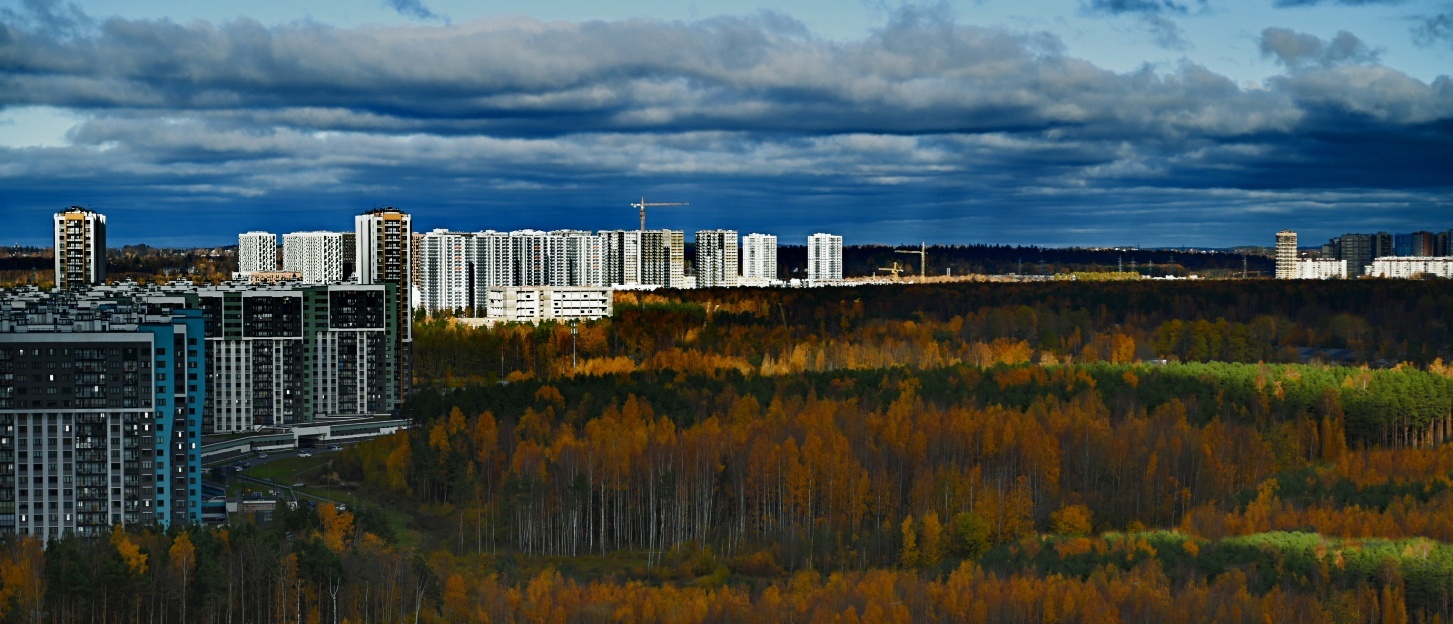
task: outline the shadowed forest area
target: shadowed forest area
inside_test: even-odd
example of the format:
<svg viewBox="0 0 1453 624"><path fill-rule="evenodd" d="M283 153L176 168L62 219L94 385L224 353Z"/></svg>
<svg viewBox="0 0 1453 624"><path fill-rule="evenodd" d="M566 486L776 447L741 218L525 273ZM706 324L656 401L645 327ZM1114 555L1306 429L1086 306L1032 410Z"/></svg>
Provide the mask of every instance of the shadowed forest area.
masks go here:
<svg viewBox="0 0 1453 624"><path fill-rule="evenodd" d="M1249 622L1436 622L1453 618L1453 378L1448 330L1453 290L1442 282L1253 282L962 284L793 290L711 290L619 295L613 318L581 324L468 328L440 316L415 326L418 392L406 406L412 429L354 446L334 459L332 470L369 502L346 510L281 507L270 522L222 527L118 530L109 540L9 541L0 552L0 600L7 622L301 621L306 622L1105 622L1128 621ZM1303 359L1306 348L1351 350L1347 366Z"/></svg>

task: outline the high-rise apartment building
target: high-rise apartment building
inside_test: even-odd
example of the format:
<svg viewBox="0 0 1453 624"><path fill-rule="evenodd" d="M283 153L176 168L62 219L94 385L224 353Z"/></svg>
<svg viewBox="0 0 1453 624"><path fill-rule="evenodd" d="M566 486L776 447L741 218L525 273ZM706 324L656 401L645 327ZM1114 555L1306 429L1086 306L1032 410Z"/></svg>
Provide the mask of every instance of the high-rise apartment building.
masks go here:
<svg viewBox="0 0 1453 624"><path fill-rule="evenodd" d="M1375 249L1375 236L1367 234L1353 234L1349 233L1340 237L1340 252L1334 259L1346 260L1347 266L1347 273L1349 277L1357 277L1363 275L1367 267L1373 263Z"/></svg>
<svg viewBox="0 0 1453 624"><path fill-rule="evenodd" d="M1426 231L1418 231L1409 235L1410 241L1410 255L1416 257L1430 257L1438 255L1436 244L1436 234Z"/></svg>
<svg viewBox="0 0 1453 624"><path fill-rule="evenodd" d="M206 404L205 430L209 434L225 434L307 423L321 417L388 415L401 401L395 320L398 292L392 283L368 285L351 284L258 286L222 286L183 293L189 303L202 308L206 322L206 354L212 378Z"/></svg>
<svg viewBox="0 0 1453 624"><path fill-rule="evenodd" d="M343 272L343 281L356 281L356 232L343 232L341 235L341 252Z"/></svg>
<svg viewBox="0 0 1453 624"><path fill-rule="evenodd" d="M345 245L343 233L316 231L283 234L283 270L300 273L302 281L316 284L336 283L344 280L345 270Z"/></svg>
<svg viewBox="0 0 1453 624"><path fill-rule="evenodd" d="M418 288L421 294L421 306L430 311L449 310L458 312L475 306L476 268L474 238L471 234L454 233L440 228L419 237L416 257L420 258L420 269L418 273Z"/></svg>
<svg viewBox="0 0 1453 624"><path fill-rule="evenodd" d="M1380 232L1374 235L1374 258L1387 257L1395 256L1395 243L1393 234L1385 232Z"/></svg>
<svg viewBox="0 0 1453 624"><path fill-rule="evenodd" d="M823 233L817 233L808 238L808 256L807 277L808 281L842 280L842 237Z"/></svg>
<svg viewBox="0 0 1453 624"><path fill-rule="evenodd" d="M410 255L410 282L417 289L421 283L422 276L423 262L422 244L425 234L415 232L411 234ZM444 231L436 229L435 231Z"/></svg>
<svg viewBox="0 0 1453 624"><path fill-rule="evenodd" d="M489 288L517 286L516 267L516 250L514 240L510 233L491 231L475 232L472 237L476 298L481 297ZM477 300L474 304L476 311L481 307Z"/></svg>
<svg viewBox="0 0 1453 624"><path fill-rule="evenodd" d="M685 272L684 232L680 231L666 230L650 230L640 232L641 242L641 283L674 288L682 288L686 287Z"/></svg>
<svg viewBox="0 0 1453 624"><path fill-rule="evenodd" d="M695 267L698 287L704 288L721 287L734 287L738 285L738 233L733 230L704 230L695 232Z"/></svg>
<svg viewBox="0 0 1453 624"><path fill-rule="evenodd" d="M104 283L106 276L106 219L104 215L75 206L54 214L54 268L55 288L66 290Z"/></svg>
<svg viewBox="0 0 1453 624"><path fill-rule="evenodd" d="M239 235L238 255L239 267L239 272L247 273L276 271L278 267L277 248L277 238L275 234L269 232L251 231Z"/></svg>
<svg viewBox="0 0 1453 624"><path fill-rule="evenodd" d="M550 235L545 232L532 230L510 232L514 248L514 257L516 264L515 282L520 286L541 286L550 284L550 275L552 266L550 256L551 246Z"/></svg>
<svg viewBox="0 0 1453 624"><path fill-rule="evenodd" d="M1453 230L1437 233L1435 242L1436 250L1436 256L1443 257L1453 256Z"/></svg>
<svg viewBox="0 0 1453 624"><path fill-rule="evenodd" d="M0 535L27 535L53 540L71 532L81 536L102 537L115 524L188 524L201 522L200 445L202 406L209 380L202 346L203 318L198 310L157 311L125 302L84 300L71 292L42 292L30 289L0 293L0 372L7 380L0 388L0 457L5 458L0 475Z"/></svg>
<svg viewBox="0 0 1453 624"><path fill-rule="evenodd" d="M597 287L605 284L605 237L587 232L566 230L547 232L534 231L458 233L437 230L421 238L420 306L431 311L472 309L475 315L482 314L488 289L521 286Z"/></svg>
<svg viewBox="0 0 1453 624"><path fill-rule="evenodd" d="M1409 257L1413 256L1413 238L1411 234L1393 234L1394 255L1398 257Z"/></svg>
<svg viewBox="0 0 1453 624"><path fill-rule="evenodd" d="M1296 232L1288 230L1283 230L1276 233L1275 256L1276 254L1275 275L1276 279L1297 279L1297 270L1296 266L1298 245Z"/></svg>
<svg viewBox="0 0 1453 624"><path fill-rule="evenodd" d="M605 276L606 266L604 237L585 231L561 231L552 233L563 242L564 267L564 280L552 274L551 284L558 286L570 286L593 287L606 285Z"/></svg>
<svg viewBox="0 0 1453 624"><path fill-rule="evenodd" d="M598 233L603 238L605 261L605 283L612 285L632 285L641 283L640 260L640 250L641 232L637 230L607 230Z"/></svg>
<svg viewBox="0 0 1453 624"><path fill-rule="evenodd" d="M773 235L754 233L743 237L741 255L741 273L743 280L777 280L777 237Z"/></svg>
<svg viewBox="0 0 1453 624"><path fill-rule="evenodd" d="M389 206L361 214L355 217L356 249L356 274L358 284L394 283L399 293L395 318L397 323L397 352L402 365L398 371L401 397L411 393L412 341L412 309L409 295L412 291L411 271L413 235L410 215Z"/></svg>

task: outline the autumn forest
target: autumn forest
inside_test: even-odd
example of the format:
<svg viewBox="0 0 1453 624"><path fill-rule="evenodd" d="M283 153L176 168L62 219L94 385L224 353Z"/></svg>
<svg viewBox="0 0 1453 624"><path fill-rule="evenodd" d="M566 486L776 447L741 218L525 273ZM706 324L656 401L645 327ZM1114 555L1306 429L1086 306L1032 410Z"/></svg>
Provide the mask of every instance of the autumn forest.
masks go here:
<svg viewBox="0 0 1453 624"><path fill-rule="evenodd" d="M331 460L329 477L367 502L345 509L280 506L267 522L115 532L106 540L11 541L0 548L0 607L12 622L1113 622L1446 622L1453 618L1453 369L1453 287L1442 281L1362 281L1308 284L1251 281L972 283L780 290L741 289L618 293L614 317L593 322L472 328L444 316L419 319L414 330L416 393L406 405L411 429L354 446Z"/></svg>

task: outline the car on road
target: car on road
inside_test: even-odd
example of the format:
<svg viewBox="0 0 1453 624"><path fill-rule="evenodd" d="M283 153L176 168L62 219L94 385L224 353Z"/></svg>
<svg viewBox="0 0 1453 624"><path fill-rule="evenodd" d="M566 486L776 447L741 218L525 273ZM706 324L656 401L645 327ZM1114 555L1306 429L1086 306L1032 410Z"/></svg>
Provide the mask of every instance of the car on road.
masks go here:
<svg viewBox="0 0 1453 624"><path fill-rule="evenodd" d="M260 459L268 457L268 454L264 452L261 452L256 456Z"/></svg>
<svg viewBox="0 0 1453 624"><path fill-rule="evenodd" d="M312 456L311 450L300 450L297 454L298 457L303 458L307 458Z"/></svg>

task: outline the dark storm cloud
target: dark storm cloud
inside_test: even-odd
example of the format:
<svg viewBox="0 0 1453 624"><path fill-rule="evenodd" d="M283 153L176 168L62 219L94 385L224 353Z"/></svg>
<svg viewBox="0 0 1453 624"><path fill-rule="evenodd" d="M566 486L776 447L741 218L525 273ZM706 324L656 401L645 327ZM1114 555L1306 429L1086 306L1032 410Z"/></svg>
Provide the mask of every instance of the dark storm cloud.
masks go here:
<svg viewBox="0 0 1453 624"><path fill-rule="evenodd" d="M1186 4L1165 0L1091 0L1083 6L1090 12L1114 14L1137 13L1153 13L1168 12L1185 13L1190 9Z"/></svg>
<svg viewBox="0 0 1453 624"><path fill-rule="evenodd" d="M687 198L702 209L662 216L661 226L753 229L793 235L831 228L863 241L908 240L1194 244L1246 242L1248 230L1276 231L1289 218L1336 221L1340 205L1383 214L1448 214L1446 155L1453 150L1453 80L1425 83L1378 64L1376 52L1346 32L1328 40L1277 28L1262 33L1261 50L1288 66L1288 73L1249 89L1189 61L1168 71L1112 72L1068 55L1050 35L961 26L939 10L906 8L859 42L823 41L789 18L773 13L681 23L646 20L548 24L525 19L433 27L338 29L308 22L269 27L246 19L220 24L110 19L59 34L36 17L0 16L0 106L49 105L83 113L65 148L0 149L0 173L9 206L44 211L75 203L108 206L142 220L184 208L194 217L174 226L205 230L344 228L352 211L386 203L414 208L423 228L629 227L631 213L602 199L646 192ZM1182 11L1164 2L1147 17Z"/></svg>
<svg viewBox="0 0 1453 624"><path fill-rule="evenodd" d="M1288 28L1266 28L1262 33L1260 44L1263 55L1273 58L1287 67L1296 68L1318 65L1327 67L1351 63L1372 63L1378 60L1379 52L1371 49L1352 33L1341 31L1329 41L1324 42L1314 35L1295 32Z"/></svg>
<svg viewBox="0 0 1453 624"><path fill-rule="evenodd" d="M1421 17L1421 22L1413 28L1414 40L1423 45L1430 45L1440 43L1447 45L1453 45L1453 12Z"/></svg>
<svg viewBox="0 0 1453 624"><path fill-rule="evenodd" d="M438 15L429 8L420 0L385 0L384 5L407 17L425 20L443 20L442 16Z"/></svg>

